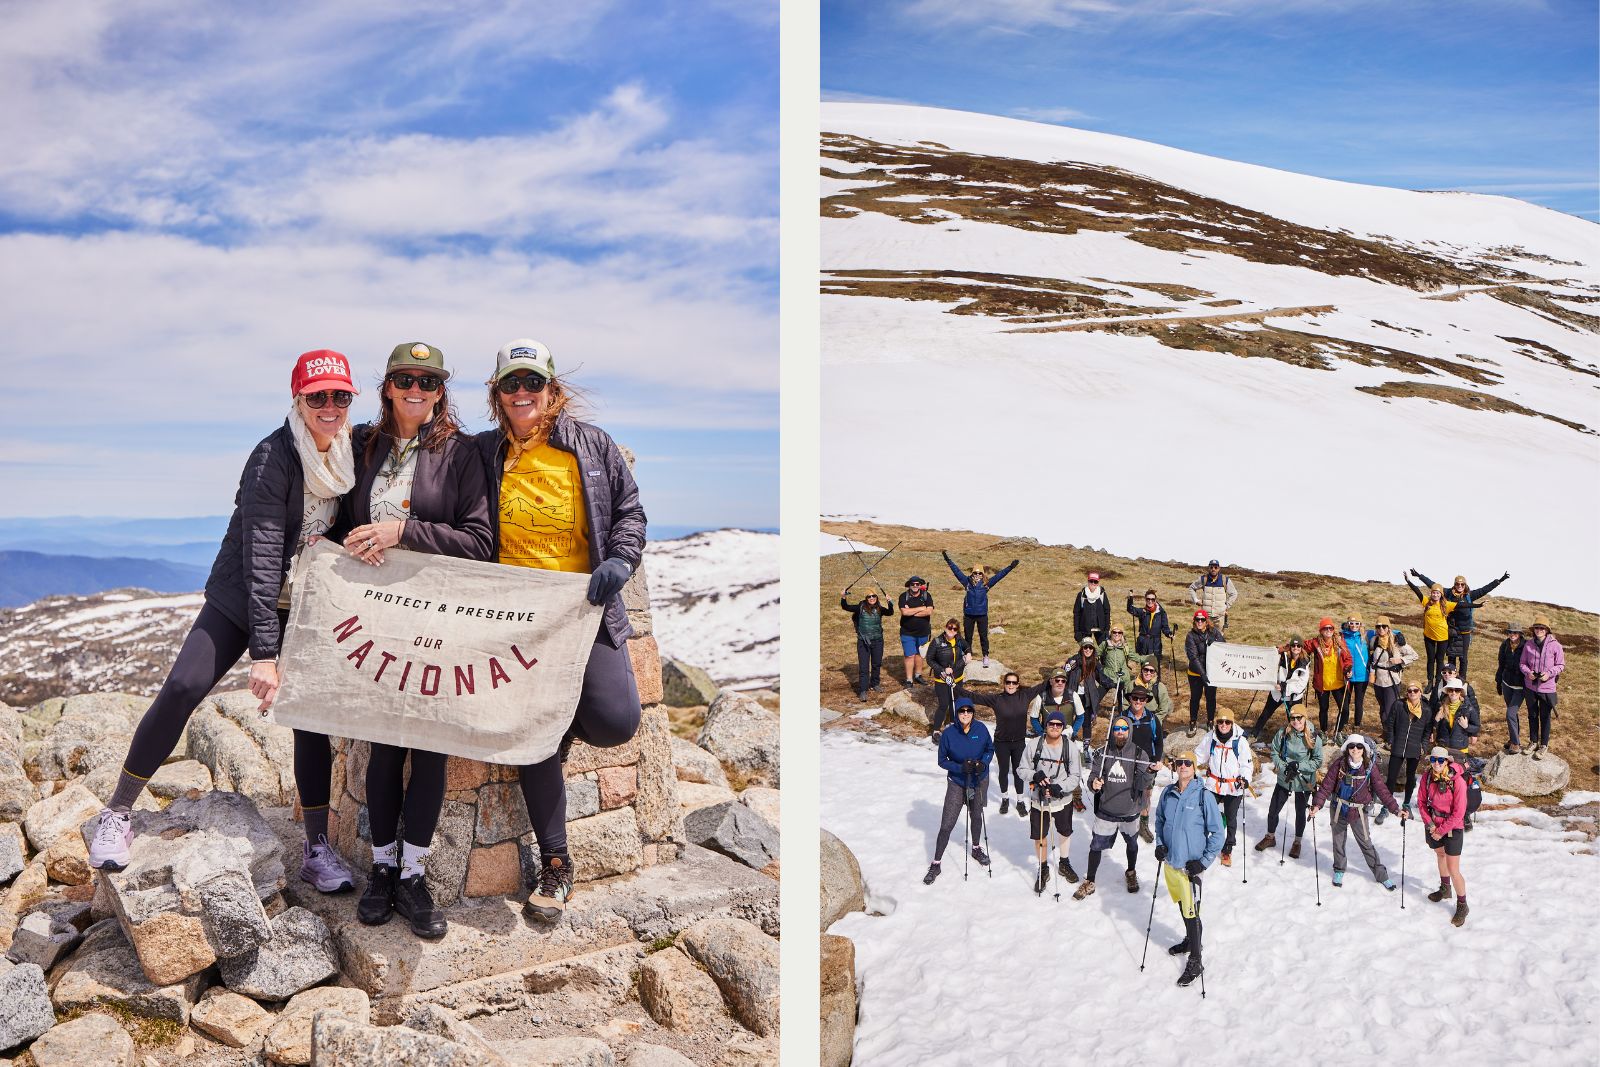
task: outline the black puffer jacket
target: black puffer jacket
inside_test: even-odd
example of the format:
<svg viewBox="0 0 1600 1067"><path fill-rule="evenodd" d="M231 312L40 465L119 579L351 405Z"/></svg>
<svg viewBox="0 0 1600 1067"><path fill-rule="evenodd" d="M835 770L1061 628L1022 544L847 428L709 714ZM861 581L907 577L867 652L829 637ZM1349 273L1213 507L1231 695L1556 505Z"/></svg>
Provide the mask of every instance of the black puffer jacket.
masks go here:
<svg viewBox="0 0 1600 1067"><path fill-rule="evenodd" d="M562 413L558 416L549 438L549 445L577 456L582 483L585 512L588 520L591 571L607 558L620 559L636 572L645 546L647 521L636 484L616 443L605 431ZM499 495L503 473L507 439L497 428L477 435L476 442L484 462L495 553L499 550ZM606 603L603 629L616 648L633 634L620 593Z"/></svg>
<svg viewBox="0 0 1600 1067"><path fill-rule="evenodd" d="M1186 635L1185 645L1188 673L1205 679L1207 651L1209 645L1223 639L1221 634L1213 626L1209 626L1203 631L1191 628Z"/></svg>
<svg viewBox="0 0 1600 1067"><path fill-rule="evenodd" d="M1452 750L1465 751L1481 730L1479 706L1474 694L1463 699L1452 721L1447 718L1446 705L1442 699L1435 701L1434 706L1435 743Z"/></svg>
<svg viewBox="0 0 1600 1067"><path fill-rule="evenodd" d="M1170 638L1175 636L1164 607L1160 605L1152 612L1141 604L1136 605L1134 597L1130 595L1127 599L1127 612L1137 620L1138 630L1134 650L1142 656L1160 653L1163 637Z"/></svg>
<svg viewBox="0 0 1600 1067"><path fill-rule="evenodd" d="M400 548L481 561L495 558L484 467L472 437L458 433L450 437L435 451L419 447L410 496L410 515L402 530ZM380 439L369 463L366 457L366 442L376 430L370 423L356 428L353 439L356 461L356 481L352 491L342 499L337 522L327 536L341 544L353 528L371 522L371 492L379 472L391 454L392 440L385 435ZM422 428L418 436L426 441L431 423Z"/></svg>
<svg viewBox="0 0 1600 1067"><path fill-rule="evenodd" d="M1403 697L1395 702L1390 712L1387 741L1392 753L1406 759L1420 759L1425 740L1431 744L1435 729L1436 704L1431 698L1424 696L1421 702L1422 713L1420 717L1412 716Z"/></svg>
<svg viewBox="0 0 1600 1067"><path fill-rule="evenodd" d="M243 469L229 525L205 586L205 599L248 634L251 661L273 659L278 655L282 637L278 601L292 561L303 519L305 479L292 432L286 419L284 425L257 444Z"/></svg>

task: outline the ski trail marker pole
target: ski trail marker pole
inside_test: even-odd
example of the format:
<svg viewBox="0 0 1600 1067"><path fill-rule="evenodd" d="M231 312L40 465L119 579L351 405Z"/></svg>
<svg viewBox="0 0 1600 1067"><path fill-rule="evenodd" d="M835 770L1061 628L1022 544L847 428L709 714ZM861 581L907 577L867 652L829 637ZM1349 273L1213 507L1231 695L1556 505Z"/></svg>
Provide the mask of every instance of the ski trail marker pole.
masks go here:
<svg viewBox="0 0 1600 1067"><path fill-rule="evenodd" d="M1158 860L1158 865L1152 888L1152 896L1143 951L1141 957L1140 969L1141 973L1145 970L1149 942L1153 921L1153 915L1157 893L1160 883L1164 861Z"/></svg>

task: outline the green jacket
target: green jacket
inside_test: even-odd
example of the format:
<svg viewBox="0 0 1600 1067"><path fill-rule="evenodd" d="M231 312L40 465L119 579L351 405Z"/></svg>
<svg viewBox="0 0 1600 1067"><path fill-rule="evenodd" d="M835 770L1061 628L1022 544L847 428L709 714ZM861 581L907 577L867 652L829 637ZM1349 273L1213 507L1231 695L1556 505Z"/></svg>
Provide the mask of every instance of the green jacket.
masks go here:
<svg viewBox="0 0 1600 1067"><path fill-rule="evenodd" d="M1125 690L1131 689L1137 662L1131 647L1125 644L1119 647L1111 645L1109 641L1102 641L1098 647L1098 654L1104 673Z"/></svg>
<svg viewBox="0 0 1600 1067"><path fill-rule="evenodd" d="M1310 792L1316 785L1316 775L1322 764L1322 735L1308 722L1305 734L1293 732L1286 726L1279 729L1270 743L1270 754L1279 783L1292 793Z"/></svg>

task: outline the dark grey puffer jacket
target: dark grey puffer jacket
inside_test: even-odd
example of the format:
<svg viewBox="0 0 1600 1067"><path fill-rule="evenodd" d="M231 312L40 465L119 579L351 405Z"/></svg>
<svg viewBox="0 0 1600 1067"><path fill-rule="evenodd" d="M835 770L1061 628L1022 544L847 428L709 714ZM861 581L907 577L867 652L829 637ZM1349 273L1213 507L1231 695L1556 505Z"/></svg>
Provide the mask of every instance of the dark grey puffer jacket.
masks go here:
<svg viewBox="0 0 1600 1067"><path fill-rule="evenodd" d="M637 571L645 544L647 521L636 484L618 446L606 432L593 425L570 417L564 412L559 415L548 440L553 447L577 456L588 526L591 570L609 557L627 562L631 572ZM499 501L508 438L496 428L477 435L476 442L485 461L491 523L493 527L495 556L500 548ZM615 648L634 634L619 592L606 603L603 629Z"/></svg>
<svg viewBox="0 0 1600 1067"><path fill-rule="evenodd" d="M256 445L243 469L230 522L205 587L205 599L248 634L251 661L276 658L282 639L278 600L291 565L303 519L305 477L287 419L283 426Z"/></svg>

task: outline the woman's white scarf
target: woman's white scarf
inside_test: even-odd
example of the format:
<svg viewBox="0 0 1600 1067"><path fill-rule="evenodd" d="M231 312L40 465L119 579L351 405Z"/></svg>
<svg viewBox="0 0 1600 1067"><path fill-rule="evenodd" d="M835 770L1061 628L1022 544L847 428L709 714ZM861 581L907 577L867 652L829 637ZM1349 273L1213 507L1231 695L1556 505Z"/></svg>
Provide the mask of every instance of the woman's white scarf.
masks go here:
<svg viewBox="0 0 1600 1067"><path fill-rule="evenodd" d="M289 421L303 469L305 487L313 496L324 500L341 496L353 488L355 480L352 440L348 420L334 437L326 453L319 452L314 437L297 404L292 409Z"/></svg>

